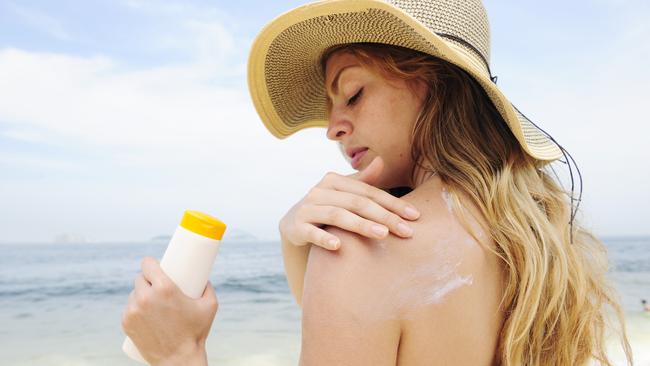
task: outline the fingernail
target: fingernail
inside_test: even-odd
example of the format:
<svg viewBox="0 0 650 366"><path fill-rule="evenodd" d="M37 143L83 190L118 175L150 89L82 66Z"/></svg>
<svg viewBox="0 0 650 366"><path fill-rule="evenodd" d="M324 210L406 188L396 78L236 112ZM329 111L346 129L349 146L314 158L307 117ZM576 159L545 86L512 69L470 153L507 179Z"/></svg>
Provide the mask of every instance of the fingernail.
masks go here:
<svg viewBox="0 0 650 366"><path fill-rule="evenodd" d="M336 239L330 239L328 242L328 244L331 248L336 249L338 248L339 241Z"/></svg>
<svg viewBox="0 0 650 366"><path fill-rule="evenodd" d="M372 231L379 236L382 237L386 235L388 231L388 228L384 226L378 225L373 225L372 227Z"/></svg>
<svg viewBox="0 0 650 366"><path fill-rule="evenodd" d="M399 232L403 235L407 236L411 236L413 233L413 229L404 223L398 223L397 227Z"/></svg>
<svg viewBox="0 0 650 366"><path fill-rule="evenodd" d="M419 217L420 213L412 206L406 206L405 211L406 215L414 219Z"/></svg>

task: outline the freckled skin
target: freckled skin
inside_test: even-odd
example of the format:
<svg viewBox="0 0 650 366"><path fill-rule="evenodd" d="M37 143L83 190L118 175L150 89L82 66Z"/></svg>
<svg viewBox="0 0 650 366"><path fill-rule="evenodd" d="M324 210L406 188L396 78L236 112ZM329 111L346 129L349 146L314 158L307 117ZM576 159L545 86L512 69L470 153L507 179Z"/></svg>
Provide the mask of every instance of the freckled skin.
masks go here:
<svg viewBox="0 0 650 366"><path fill-rule="evenodd" d="M375 156L381 156L384 161L384 168L376 186L384 189L401 186L412 186L409 176L414 164L410 156L411 142L410 135L426 94L426 87L423 82L418 84L414 94L403 80L387 80L381 75L361 65L354 56L346 53L338 52L329 57L326 66L326 76L325 81L328 95L332 101L327 132L327 137L346 147L368 147L367 151L358 170L361 170L370 163ZM338 93L333 95L330 86L336 74L346 66L353 66L342 71L338 80ZM348 105L349 100L362 90L354 105Z"/></svg>

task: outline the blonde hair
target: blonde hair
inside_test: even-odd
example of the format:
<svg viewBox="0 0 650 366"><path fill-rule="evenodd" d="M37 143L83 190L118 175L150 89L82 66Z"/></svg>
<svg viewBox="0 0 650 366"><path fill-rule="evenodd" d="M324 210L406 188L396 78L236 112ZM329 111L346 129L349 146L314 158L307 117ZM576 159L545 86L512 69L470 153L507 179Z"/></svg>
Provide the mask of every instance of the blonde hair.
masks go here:
<svg viewBox="0 0 650 366"><path fill-rule="evenodd" d="M572 198L548 172L549 165L531 157L524 152L508 126L477 82L462 69L439 58L406 48L380 44L357 43L331 47L322 55L320 65L324 73L327 58L340 50L356 56L360 63L378 71L388 79L402 79L413 89L416 82L424 82L428 87L426 99L412 132L412 158L415 163L411 176L413 181L417 170L437 173L453 193L464 192L481 211L489 226L484 229L496 243L496 248L487 248L498 257L503 268L506 282L501 304L505 319L499 336L496 360L503 366L536 365L585 365L595 361L602 365L613 365L606 354L606 331L610 326L606 305L610 305L617 322L619 335L628 363L632 365L632 355L626 332L624 316L615 291L606 277L609 268L606 248L600 240L576 222L572 215ZM456 206L464 216L462 208L456 199ZM476 238L469 225L465 225L469 232Z"/></svg>

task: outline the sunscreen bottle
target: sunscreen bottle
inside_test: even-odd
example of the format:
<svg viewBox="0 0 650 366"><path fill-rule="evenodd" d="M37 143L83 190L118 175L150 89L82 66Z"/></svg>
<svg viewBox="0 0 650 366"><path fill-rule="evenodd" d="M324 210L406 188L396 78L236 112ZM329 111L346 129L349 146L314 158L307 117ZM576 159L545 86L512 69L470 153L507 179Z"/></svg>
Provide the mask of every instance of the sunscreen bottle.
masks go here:
<svg viewBox="0 0 650 366"><path fill-rule="evenodd" d="M195 299L201 297L208 281L211 270L217 255L221 239L227 226L216 218L197 211L186 210L179 225L176 229L160 262L160 267L165 273L187 296ZM147 364L149 363L144 359L131 339L127 335L122 347L123 351L132 359Z"/></svg>

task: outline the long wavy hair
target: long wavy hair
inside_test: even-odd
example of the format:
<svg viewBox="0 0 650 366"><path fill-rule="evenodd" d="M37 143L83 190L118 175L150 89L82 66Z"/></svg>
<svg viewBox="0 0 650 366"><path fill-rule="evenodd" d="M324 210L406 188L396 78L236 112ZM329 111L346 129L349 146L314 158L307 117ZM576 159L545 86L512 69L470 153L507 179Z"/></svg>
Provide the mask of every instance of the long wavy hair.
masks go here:
<svg viewBox="0 0 650 366"><path fill-rule="evenodd" d="M365 43L332 46L322 55L320 65L324 75L327 59L335 52L347 52L355 56L361 64L380 72L387 79L403 79L412 89L418 80L429 85L426 98L411 134L412 142L411 156L415 164L410 179L414 180L416 171L435 172L448 187L454 198L454 207L466 229L476 240L476 236L466 221L457 193L464 192L479 207L489 226L483 228L496 243L495 248L486 248L499 257L505 276L504 292L501 302L504 320L499 336L495 359L503 366L538 365L586 365L592 362L602 365L613 365L606 352L606 331L616 329L628 362L632 365L632 353L627 337L623 312L616 293L606 277L609 268L606 247L596 236L577 223L572 216L572 197L562 186L555 172L550 174L548 162L539 161L526 154L500 114L476 80L464 70L441 59L410 49L389 45Z"/></svg>

